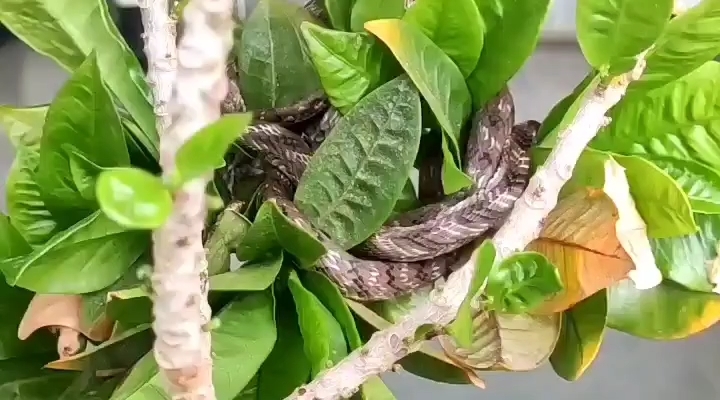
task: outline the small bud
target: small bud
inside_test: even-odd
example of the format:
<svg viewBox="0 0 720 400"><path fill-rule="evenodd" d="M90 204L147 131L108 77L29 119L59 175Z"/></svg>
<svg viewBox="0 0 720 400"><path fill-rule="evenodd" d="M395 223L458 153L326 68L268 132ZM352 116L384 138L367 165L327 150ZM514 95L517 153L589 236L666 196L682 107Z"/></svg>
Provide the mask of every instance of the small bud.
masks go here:
<svg viewBox="0 0 720 400"><path fill-rule="evenodd" d="M205 332L209 332L217 329L221 326L221 322L220 319L216 318L211 318L209 322L207 324L203 325L203 331Z"/></svg>

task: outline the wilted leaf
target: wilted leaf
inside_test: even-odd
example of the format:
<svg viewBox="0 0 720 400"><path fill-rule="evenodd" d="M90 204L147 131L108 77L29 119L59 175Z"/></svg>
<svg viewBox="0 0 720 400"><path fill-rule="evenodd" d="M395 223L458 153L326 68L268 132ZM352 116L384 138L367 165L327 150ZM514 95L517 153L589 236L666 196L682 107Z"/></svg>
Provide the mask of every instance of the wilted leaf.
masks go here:
<svg viewBox="0 0 720 400"><path fill-rule="evenodd" d="M36 294L31 301L19 326L17 334L21 340L25 340L36 331L42 328L48 328L56 326L68 328L81 333L93 341L105 341L111 334L112 325L108 320L93 326L87 323L91 321L85 321L82 314L82 297L78 295L68 295Z"/></svg>
<svg viewBox="0 0 720 400"><path fill-rule="evenodd" d="M561 331L556 346L550 358L550 363L557 374L568 381L575 381L582 375L595 359L599 351L605 329L607 314L607 295L606 291L601 291L582 301L563 313Z"/></svg>
<svg viewBox="0 0 720 400"><path fill-rule="evenodd" d="M440 343L448 356L461 365L474 370L494 370L527 371L535 369L549 358L555 346L560 330L561 319L560 314L537 316L525 314L504 314L487 311L482 311L475 316L473 323L473 345L469 348L458 348L450 336L440 336Z"/></svg>
<svg viewBox="0 0 720 400"><path fill-rule="evenodd" d="M163 226L172 212L173 204L171 193L164 185L160 178L140 169L132 168L113 168L100 174L96 183L97 198L101 209L106 216L116 223L129 229L141 229L150 230Z"/></svg>
<svg viewBox="0 0 720 400"><path fill-rule="evenodd" d="M346 115L336 124L331 133L311 159L301 179L294 198L295 202L312 223L331 237L338 246L347 249L359 244L377 230L387 220L408 178L418 151L421 135L421 110L420 97L408 77L404 75L389 82L367 95Z"/></svg>

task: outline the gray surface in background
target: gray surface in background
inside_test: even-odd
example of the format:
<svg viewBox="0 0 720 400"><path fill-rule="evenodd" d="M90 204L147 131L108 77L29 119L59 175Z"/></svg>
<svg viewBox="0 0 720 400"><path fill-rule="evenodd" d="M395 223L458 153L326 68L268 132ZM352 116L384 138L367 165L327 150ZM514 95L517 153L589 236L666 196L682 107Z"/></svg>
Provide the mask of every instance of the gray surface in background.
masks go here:
<svg viewBox="0 0 720 400"><path fill-rule="evenodd" d="M484 391L470 387L440 384L406 374L387 374L383 377L400 400L445 398L454 400L469 399L509 400L602 400L612 398L627 400L646 398L657 400L712 400L720 397L720 329L716 327L691 339L674 342L655 342L642 340L614 331L609 331L596 362L579 382L567 383L556 376L548 365L529 373L484 373L488 389ZM510 85L516 100L518 120L531 118L541 120L555 103L569 92L583 77L588 68L577 48L572 46L543 46ZM0 104L30 105L49 102L67 76L48 59L33 53L20 43L14 43L0 50ZM13 157L13 150L4 135L0 135L0 174L3 184ZM0 208L4 209L6 200L2 197Z"/></svg>

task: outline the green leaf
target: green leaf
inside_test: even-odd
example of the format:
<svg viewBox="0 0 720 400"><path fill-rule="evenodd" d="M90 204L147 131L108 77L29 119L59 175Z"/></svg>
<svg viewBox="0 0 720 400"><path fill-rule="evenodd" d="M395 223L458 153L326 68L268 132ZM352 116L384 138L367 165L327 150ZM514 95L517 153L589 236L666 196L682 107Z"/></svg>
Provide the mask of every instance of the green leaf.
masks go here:
<svg viewBox="0 0 720 400"><path fill-rule="evenodd" d="M224 165L224 157L229 146L236 140L246 133L246 129L252 120L252 113L242 113L238 114L226 115L198 131L179 148L176 155L176 166L178 178L174 183L181 184L209 174L219 166Z"/></svg>
<svg viewBox="0 0 720 400"><path fill-rule="evenodd" d="M32 248L22 236L13 224L9 217L1 213L0 214L0 261L25 255L31 252Z"/></svg>
<svg viewBox="0 0 720 400"><path fill-rule="evenodd" d="M87 57L96 51L97 66L110 91L114 94L141 128L137 139L154 158L158 158L158 137L155 125L156 120L151 103L150 90L139 62L125 42L112 21L106 0L90 0L80 3L70 0L5 0L0 11L0 23L11 31L24 42L39 53L48 56L69 72L73 72L85 63ZM118 151L117 147L109 149Z"/></svg>
<svg viewBox="0 0 720 400"><path fill-rule="evenodd" d="M473 321L480 304L476 298L486 282L495 263L496 255L496 250L491 240L485 240L477 250L478 254L475 266L475 273L467 295L460 306L456 319L449 325L448 329L459 346L463 348L471 348L473 341Z"/></svg>
<svg viewBox="0 0 720 400"><path fill-rule="evenodd" d="M551 2L550 0L501 0L497 7L481 6L480 10L488 30L485 36L483 49L476 67L467 79L467 85L472 95L474 109L479 110L491 99L498 94L507 83L520 69L534 51L539 39ZM502 15L497 14L501 9Z"/></svg>
<svg viewBox="0 0 720 400"><path fill-rule="evenodd" d="M264 260L255 261L244 265L237 270L216 275L209 277L210 291L259 291L267 289L274 281L280 270L283 260L283 252L278 252L274 257L270 257Z"/></svg>
<svg viewBox="0 0 720 400"><path fill-rule="evenodd" d="M617 153L642 155L652 161L655 156L700 161L720 170L720 141L718 137L720 130L713 132L704 132L702 128L694 129L693 125L703 125L716 122L720 111L720 62L710 61L689 74L660 88L644 93L630 94L615 107L609 115L613 120L590 144L593 148L610 151Z"/></svg>
<svg viewBox="0 0 720 400"><path fill-rule="evenodd" d="M541 253L533 252L520 252L512 255L504 260L490 272L486 292L488 299L488 309L504 313L520 314L531 310L551 296L560 292L563 288L562 280L556 267Z"/></svg>
<svg viewBox="0 0 720 400"><path fill-rule="evenodd" d="M644 91L659 87L687 74L711 60L715 59L720 52L720 0L705 0L671 20L662 34L657 40L653 49L646 58L646 67L640 80L632 83L628 89L628 94Z"/></svg>
<svg viewBox="0 0 720 400"><path fill-rule="evenodd" d="M462 73L449 57L416 27L401 20L388 19L368 22L364 27L387 45L403 67L427 102L443 131L443 152L444 156L443 181L445 194L450 194L473 184L472 180L463 173L457 166L461 160L458 142L462 128L471 111L472 101Z"/></svg>
<svg viewBox="0 0 720 400"><path fill-rule="evenodd" d="M101 173L97 180L96 191L97 198L101 209L106 216L118 224L130 229L145 229L150 230L160 228L166 221L172 212L173 204L171 193L164 185L161 179L143 170L132 168L115 168Z"/></svg>
<svg viewBox="0 0 720 400"><path fill-rule="evenodd" d="M30 302L35 294L26 290L10 286L2 279L0 279L0 315L2 315L3 322L0 326L0 364L4 360L16 359L19 357L36 354L48 354L57 357L56 348L57 344L57 340L48 330L42 330L35 333L26 340L20 340L18 337L18 327ZM1 240L5 240L4 234Z"/></svg>
<svg viewBox="0 0 720 400"><path fill-rule="evenodd" d="M672 340L685 338L704 330L717 323L720 319L720 295L695 292L684 290L670 282L664 282L653 288L645 290L637 290L629 279L625 279L608 289L609 296L607 326L614 329L642 338L660 340Z"/></svg>
<svg viewBox="0 0 720 400"><path fill-rule="evenodd" d="M400 196L413 165L419 146L421 134L421 109L419 95L407 77L403 75L385 84L368 95L336 124L329 136L311 159L301 179L295 195L295 201L298 207L314 224L332 238L340 247L347 249L362 242L380 227L392 212L394 204Z"/></svg>
<svg viewBox="0 0 720 400"><path fill-rule="evenodd" d="M279 210L274 200L265 201L258 211L253 224L236 248L236 254L239 260L244 261L256 260L264 257L269 253L273 253L279 249L283 249L295 257L302 267L312 267L326 252L324 245L312 235L293 222Z"/></svg>
<svg viewBox="0 0 720 400"><path fill-rule="evenodd" d="M403 15L403 20L416 26L442 50L458 67L466 79L477 65L483 46L485 30L485 26L474 0L455 0L451 1L437 0L417 0L413 6Z"/></svg>
<svg viewBox="0 0 720 400"><path fill-rule="evenodd" d="M576 13L577 36L582 51L591 66L597 69L606 69L610 66L610 74L612 75L632 69L636 62L634 57L652 45L668 23L674 4L674 0L620 0L611 2L600 0L585 0L578 2Z"/></svg>
<svg viewBox="0 0 720 400"><path fill-rule="evenodd" d="M396 61L386 51L382 44L377 42L375 38L366 33L350 32L343 32L327 29L308 22L303 22L301 28L312 60L317 70L323 87L331 104L343 114L347 113L367 94L391 78L397 75Z"/></svg>
<svg viewBox="0 0 720 400"><path fill-rule="evenodd" d="M352 10L350 20L350 26L352 31L361 32L364 30L364 26L367 22L381 19L396 18L402 18L405 13L405 0L355 0Z"/></svg>
<svg viewBox="0 0 720 400"><path fill-rule="evenodd" d="M68 158L68 163L72 181L77 191L83 199L91 201L96 201L95 188L96 179L102 171L107 169L99 166L80 153L73 145L64 145L63 148Z"/></svg>
<svg viewBox="0 0 720 400"><path fill-rule="evenodd" d="M574 381L581 377L594 360L599 352L605 330L605 326L607 315L607 291L602 290L578 303L563 313L561 332L554 350L550 358L550 362L553 368L558 375L568 381Z"/></svg>
<svg viewBox="0 0 720 400"><path fill-rule="evenodd" d="M294 270L290 270L288 285L294 300L300 328L303 337L305 353L312 366L312 378L322 371L341 361L348 354L347 345L340 325L314 294L305 288Z"/></svg>
<svg viewBox="0 0 720 400"><path fill-rule="evenodd" d="M48 109L41 142L40 156L36 178L46 203L55 217L65 214L65 210L95 210L95 202L83 198L73 180L68 153L65 149L70 145L89 160L101 167L120 167L129 165L130 161L121 124L110 95L105 89L96 60L94 52L88 58L74 73L70 79L63 87Z"/></svg>
<svg viewBox="0 0 720 400"><path fill-rule="evenodd" d="M709 280L708 274L713 262L718 256L717 247L720 242L720 215L705 215L696 213L694 217L699 228L698 232L688 235L651 240L653 251L658 268L662 271L665 278L673 281L691 290L702 292L712 292L713 286Z"/></svg>
<svg viewBox="0 0 720 400"><path fill-rule="evenodd" d="M219 328L211 330L213 354L213 379L217 400L232 400L247 386L270 353L276 341L277 331L275 323L274 300L270 290L259 292L252 292L237 298L221 310L217 316L220 322ZM152 352L148 352L133 368L123 382L116 390L110 400L165 400L164 382L160 375Z"/></svg>
<svg viewBox="0 0 720 400"><path fill-rule="evenodd" d="M651 159L654 164L675 180L687 195L692 209L695 213L720 214L720 172L694 160L689 159L685 160L676 158L668 158L653 156Z"/></svg>
<svg viewBox="0 0 720 400"><path fill-rule="evenodd" d="M58 399L58 395L62 392L64 388L68 387L76 377L78 373L66 371L53 371L43 368L44 364L52 358L46 355L42 356L19 358L0 361L0 398L4 399L23 400L28 399L33 400ZM76 398L72 400L85 400Z"/></svg>
<svg viewBox="0 0 720 400"><path fill-rule="evenodd" d="M612 156L624 169L637 210L647 225L648 236L652 238L670 237L691 234L697 230L688 198L680 187L673 179L652 163L642 158L635 156L624 156L587 148L581 155L573 171L572 177L563 187L561 191L561 197L588 187L602 189L604 184L604 164ZM534 148L532 159L533 165L540 165L547 157L550 150L542 148Z"/></svg>
<svg viewBox="0 0 720 400"><path fill-rule="evenodd" d="M278 400L285 399L298 387L307 382L311 372L311 365L305 354L303 338L298 325L298 317L293 305L291 297L285 292L286 296L279 296L276 320L278 335L276 344L258 372L257 399L270 400Z"/></svg>
<svg viewBox="0 0 720 400"><path fill-rule="evenodd" d="M234 251L235 246L245 237L250 228L251 224L240 212L235 204L231 204L220 213L217 220L210 229L204 246L207 250L208 268L208 274L211 276L223 273L229 271L230 267L230 253Z"/></svg>
<svg viewBox="0 0 720 400"><path fill-rule="evenodd" d="M377 377L373 377L368 380L362 385L361 390L363 400L395 400L396 398L390 390L384 383L381 378Z"/></svg>
<svg viewBox="0 0 720 400"><path fill-rule="evenodd" d="M96 291L104 288L116 281L135 261L146 248L149 240L146 233L142 232L127 231L97 211L66 230L55 235L43 246L26 255L0 261L0 268L9 284L41 293L55 293L78 294Z"/></svg>
<svg viewBox="0 0 720 400"><path fill-rule="evenodd" d="M564 98L554 106L543 121L536 138L539 147L549 148L553 148L557 141L557 138L561 130L565 129L574 120L583 104L588 94L597 87L601 80L601 76L592 71L574 88L573 92Z"/></svg>
<svg viewBox="0 0 720 400"><path fill-rule="evenodd" d="M303 21L315 22L310 14L301 7L282 0L261 0L245 23L241 41L241 48L238 57L239 77L242 84L243 96L250 110L286 107L294 104L323 89L309 56L303 39L300 26Z"/></svg>
<svg viewBox="0 0 720 400"><path fill-rule="evenodd" d="M340 31L348 31L350 28L350 19L352 10L355 0L324 0L324 4L333 28Z"/></svg>
<svg viewBox="0 0 720 400"><path fill-rule="evenodd" d="M331 313L340 325L348 342L350 349L354 350L362 347L363 343L349 307L337 287L324 274L314 271L303 271L301 278L303 285L314 294Z"/></svg>

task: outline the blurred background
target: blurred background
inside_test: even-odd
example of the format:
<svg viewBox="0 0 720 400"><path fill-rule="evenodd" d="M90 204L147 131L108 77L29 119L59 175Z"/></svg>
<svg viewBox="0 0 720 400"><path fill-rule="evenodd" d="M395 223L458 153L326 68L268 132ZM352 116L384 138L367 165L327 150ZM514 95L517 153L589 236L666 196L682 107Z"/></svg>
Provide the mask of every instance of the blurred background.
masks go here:
<svg viewBox="0 0 720 400"><path fill-rule="evenodd" d="M720 400L720 327L717 326L689 339L671 342L656 342L638 339L616 331L608 331L597 360L578 382L569 383L556 376L548 364L534 371L525 373L508 373L496 372L482 374L488 388L483 391L473 387L441 384L403 373L388 373L382 377L400 400L415 399L419 400L443 398L450 400L476 399L499 400L602 400L610 398L625 400L648 398L656 400L677 400L683 398L694 400ZM518 121L526 119L542 120L555 103L568 94L587 73L588 67L575 41L575 0L555 0L554 7L548 19L543 39L536 52L510 84L516 103ZM23 44L3 34L0 39L0 103L24 106L50 102L68 76L50 60L35 53ZM119 25L132 47L140 48L136 8L118 9ZM4 185L8 169L14 157L12 148L4 135L0 135L0 185ZM256 0L238 1L246 12L253 10ZM0 199L0 209L5 210L4 194ZM700 0L686 1L684 5L690 7Z"/></svg>

